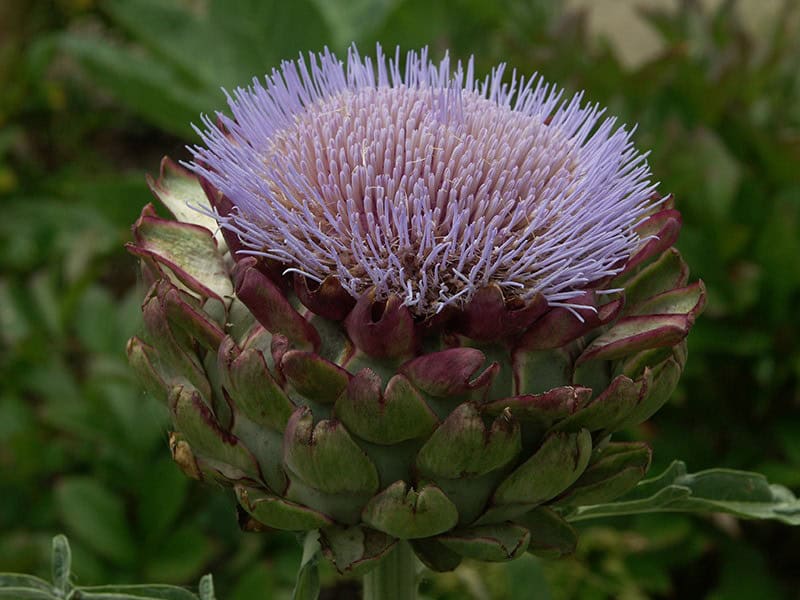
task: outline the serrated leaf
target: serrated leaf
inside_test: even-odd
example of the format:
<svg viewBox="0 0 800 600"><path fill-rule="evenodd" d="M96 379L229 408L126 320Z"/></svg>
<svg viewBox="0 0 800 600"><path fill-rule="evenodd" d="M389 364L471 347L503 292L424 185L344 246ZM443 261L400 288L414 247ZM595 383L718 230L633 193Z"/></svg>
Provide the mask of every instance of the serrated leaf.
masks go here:
<svg viewBox="0 0 800 600"><path fill-rule="evenodd" d="M791 491L780 485L770 484L762 474L726 469L711 469L688 475L684 462L676 461L662 475L641 482L631 492L614 502L579 507L566 516L569 522L603 517L655 512L726 513L749 519L773 519L792 525L800 525L800 502Z"/></svg>

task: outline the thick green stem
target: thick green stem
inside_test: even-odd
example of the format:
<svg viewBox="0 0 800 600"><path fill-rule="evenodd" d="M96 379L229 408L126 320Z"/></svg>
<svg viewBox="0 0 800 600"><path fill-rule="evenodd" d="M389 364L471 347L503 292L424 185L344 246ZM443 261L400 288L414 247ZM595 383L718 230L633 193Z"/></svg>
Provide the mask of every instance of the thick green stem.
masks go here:
<svg viewBox="0 0 800 600"><path fill-rule="evenodd" d="M363 600L417 600L417 569L416 558L408 542L401 540L392 552L381 561L378 566L363 577Z"/></svg>

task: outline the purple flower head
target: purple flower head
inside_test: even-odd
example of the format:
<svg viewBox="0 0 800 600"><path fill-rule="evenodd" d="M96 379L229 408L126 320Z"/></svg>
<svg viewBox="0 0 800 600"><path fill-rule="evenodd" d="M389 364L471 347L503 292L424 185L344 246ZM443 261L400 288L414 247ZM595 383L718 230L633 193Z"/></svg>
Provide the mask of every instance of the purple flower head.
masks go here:
<svg viewBox="0 0 800 600"><path fill-rule="evenodd" d="M344 64L328 51L282 64L279 70L228 97L232 117L217 113L218 125L207 116L199 133L205 146L191 148L195 161L188 166L227 196L235 208L229 215L219 217L221 226L237 233L248 253L268 257L318 283L332 275L355 297L373 286L379 299L395 293L415 315L428 316L449 305L463 306L480 288L496 283L507 297L527 299L541 293L551 305L571 307L587 287L618 272L639 242L635 227L655 203L646 157L635 149L628 131L596 105L584 104L581 93L563 100L563 91L535 76L504 79L504 64L480 81L474 75L473 60L452 66L448 55L437 64L429 60L426 51L408 53L402 70L399 51L388 61L378 46L376 58L361 57L353 46Z"/></svg>

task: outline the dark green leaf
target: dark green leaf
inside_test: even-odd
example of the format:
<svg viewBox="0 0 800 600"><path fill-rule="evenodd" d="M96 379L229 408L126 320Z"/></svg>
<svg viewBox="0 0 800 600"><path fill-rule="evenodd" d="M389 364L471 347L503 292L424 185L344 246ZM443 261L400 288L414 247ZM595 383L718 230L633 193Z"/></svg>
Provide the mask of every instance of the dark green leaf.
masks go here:
<svg viewBox="0 0 800 600"><path fill-rule="evenodd" d="M178 73L151 56L128 50L118 45L84 36L66 34L61 40L63 50L75 57L99 84L113 93L122 104L165 130L187 137L192 136L190 123L198 120L200 113L221 102L223 96L184 81Z"/></svg>
<svg viewBox="0 0 800 600"><path fill-rule="evenodd" d="M61 481L56 489L56 501L63 519L69 530L91 548L105 558L122 565L131 565L135 563L136 549L126 519L124 506L121 499L95 480L81 477L73 477Z"/></svg>
<svg viewBox="0 0 800 600"><path fill-rule="evenodd" d="M152 465L152 469L147 470L141 483L143 492L140 497L139 508L139 515L146 537L150 540L158 540L173 524L178 515L186 497L189 481L169 457L164 457Z"/></svg>
<svg viewBox="0 0 800 600"><path fill-rule="evenodd" d="M213 553L213 548L211 543L204 534L189 525L168 534L150 554L145 573L148 580L175 582L190 580L198 576L202 571Z"/></svg>
<svg viewBox="0 0 800 600"><path fill-rule="evenodd" d="M342 48L356 41L363 39L383 24L388 14L399 4L399 0L311 0L323 16L332 32L338 48Z"/></svg>
<svg viewBox="0 0 800 600"><path fill-rule="evenodd" d="M167 63L173 65L192 79L201 82L205 89L216 90L221 86L228 88L248 84L252 77L259 77L276 66L279 60L294 57L298 52L315 49L328 40L324 24L314 7L306 0L287 2L276 0L211 0L202 7L193 9L181 2L158 0L109 0L102 5L115 21ZM302 22L303 27L286 27Z"/></svg>

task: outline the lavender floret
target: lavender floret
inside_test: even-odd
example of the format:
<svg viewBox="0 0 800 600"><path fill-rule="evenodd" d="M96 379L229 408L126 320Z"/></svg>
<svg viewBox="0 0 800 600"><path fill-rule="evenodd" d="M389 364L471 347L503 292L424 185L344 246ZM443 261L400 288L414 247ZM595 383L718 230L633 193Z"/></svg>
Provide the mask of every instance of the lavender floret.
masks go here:
<svg viewBox="0 0 800 600"><path fill-rule="evenodd" d="M499 65L482 81L475 77L473 60L453 66L447 55L437 64L428 59L427 50L407 53L402 71L399 50L389 60L378 46L375 59L361 56L352 46L344 63L328 51L282 63L280 69L227 97L232 116L203 117L204 129L196 128L204 145L190 148L195 159L188 166L220 190L234 205L233 213L219 218L221 226L237 233L248 253L281 261L287 269L319 282L332 275L355 297L373 286L379 298L396 293L415 315L429 316L449 305L462 306L482 287L496 283L507 296L526 300L541 293L552 306L572 307L586 288L619 272L639 241L635 227L654 208L654 187L645 155L633 148L632 133L597 105L585 104L582 93L563 100L563 91L535 76L504 79L505 65Z"/></svg>

